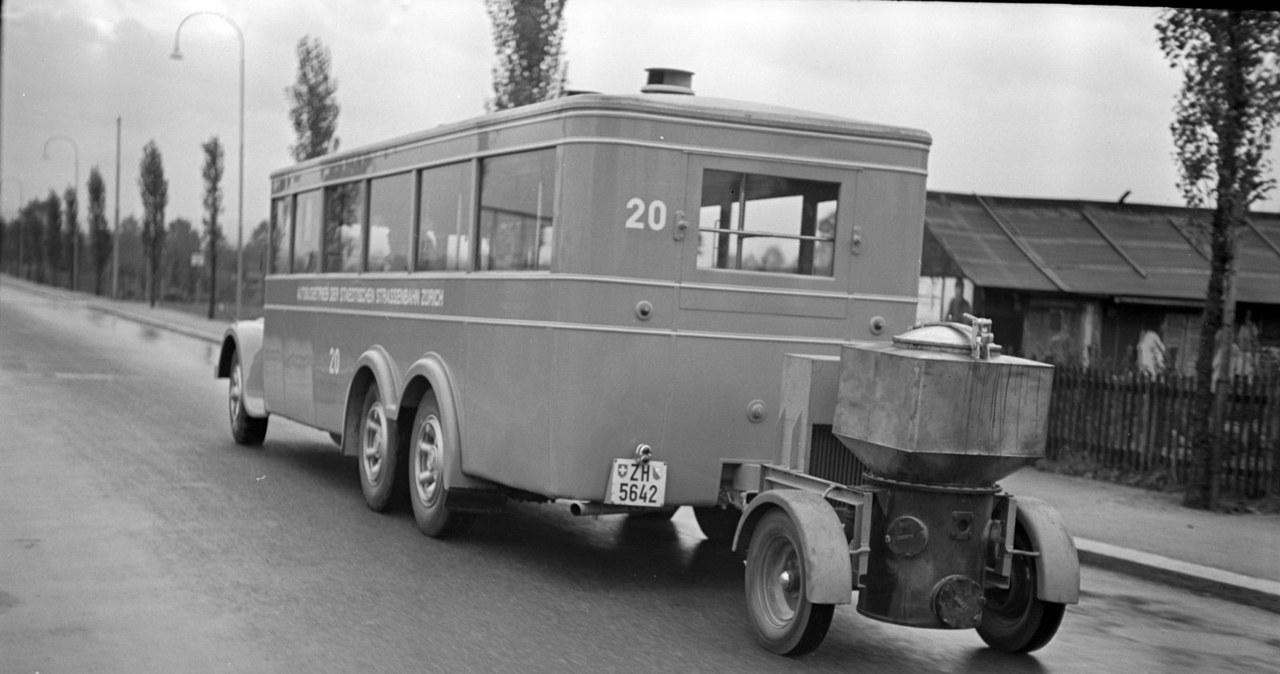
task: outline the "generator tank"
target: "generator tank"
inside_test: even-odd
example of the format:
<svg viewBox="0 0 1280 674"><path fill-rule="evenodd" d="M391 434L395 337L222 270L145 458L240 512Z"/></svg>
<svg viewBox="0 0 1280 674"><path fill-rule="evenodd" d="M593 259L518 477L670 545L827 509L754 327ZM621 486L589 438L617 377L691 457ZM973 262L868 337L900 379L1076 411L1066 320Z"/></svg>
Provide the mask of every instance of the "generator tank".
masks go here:
<svg viewBox="0 0 1280 674"><path fill-rule="evenodd" d="M875 476L901 482L940 485L989 485L1043 456L1052 382L1052 366L1034 361L1002 355L991 334L989 320L971 318L975 324L945 323L925 324L893 338L892 342L848 345L843 347L833 432Z"/></svg>
<svg viewBox="0 0 1280 674"><path fill-rule="evenodd" d="M877 619L904 625L939 628L972 628L982 623L988 551L1002 547L1006 533L996 515L997 481L1043 455L1052 381L1052 366L1000 354L991 334L989 320L965 316L973 324L941 323L916 327L887 343L843 346L833 431L867 468L867 489L874 494L866 572L861 577L857 611Z"/></svg>

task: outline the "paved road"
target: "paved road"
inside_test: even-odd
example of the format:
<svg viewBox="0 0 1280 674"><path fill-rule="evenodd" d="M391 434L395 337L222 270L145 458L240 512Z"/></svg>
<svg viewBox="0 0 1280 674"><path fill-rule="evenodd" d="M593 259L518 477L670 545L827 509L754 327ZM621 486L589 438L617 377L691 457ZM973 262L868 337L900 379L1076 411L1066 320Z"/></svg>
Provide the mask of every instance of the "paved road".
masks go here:
<svg viewBox="0 0 1280 674"><path fill-rule="evenodd" d="M743 618L740 558L706 543L686 511L667 524L573 517L557 506L514 505L506 515L483 518L466 538L445 542L419 536L405 507L381 516L363 507L354 459L338 456L326 435L274 419L264 449L234 446L224 425L224 383L212 380L213 349L203 342L142 327L71 303L0 288L0 672L682 671L1057 672L1276 672L1280 643L1273 614L1093 569L1085 569L1083 603L1069 609L1059 638L1034 657L1008 657L986 650L973 632L919 631L877 623L842 607L822 649L800 660L779 659L756 647Z"/></svg>

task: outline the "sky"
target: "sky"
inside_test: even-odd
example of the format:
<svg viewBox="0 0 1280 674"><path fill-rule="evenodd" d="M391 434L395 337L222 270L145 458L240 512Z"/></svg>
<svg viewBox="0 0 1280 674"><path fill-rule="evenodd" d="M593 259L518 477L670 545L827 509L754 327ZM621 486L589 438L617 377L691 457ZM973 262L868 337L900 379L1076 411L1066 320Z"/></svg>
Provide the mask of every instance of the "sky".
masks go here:
<svg viewBox="0 0 1280 674"><path fill-rule="evenodd" d="M1128 203L1181 205L1169 126L1180 79L1157 49L1154 8L1125 6L791 0L567 0L564 49L570 88L615 93L638 92L649 66L693 70L696 94L793 107L868 121L923 129L932 135L928 189L998 196L1114 201L1129 191ZM153 140L161 151L170 194L166 218L202 219L202 143L217 135L226 149L223 223L234 243L238 187L239 41L231 20L244 36L244 237L269 213L269 173L292 164L288 147L295 142L285 90L297 77L296 43L306 34L320 39L330 50L340 112L337 133L344 150L479 115L492 91L493 40L482 0L4 0L0 211L10 217L21 203L77 183L85 204L89 169L97 165L107 185L108 220L115 207L117 118L121 124L119 217L142 216L137 171L145 143ZM187 20L178 36L184 60L170 60L179 23L193 12L217 12ZM1274 192L1254 210L1280 211L1280 196Z"/></svg>

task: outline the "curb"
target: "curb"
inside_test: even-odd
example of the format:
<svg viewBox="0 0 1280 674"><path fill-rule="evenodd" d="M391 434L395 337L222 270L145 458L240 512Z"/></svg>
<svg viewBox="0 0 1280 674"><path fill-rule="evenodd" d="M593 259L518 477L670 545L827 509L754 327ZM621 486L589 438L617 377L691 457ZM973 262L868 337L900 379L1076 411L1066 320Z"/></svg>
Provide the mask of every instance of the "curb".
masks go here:
<svg viewBox="0 0 1280 674"><path fill-rule="evenodd" d="M94 310L113 315L120 318L152 327L169 331L216 345L222 344L221 336L215 336L200 330L118 309L114 307L91 303L88 305Z"/></svg>
<svg viewBox="0 0 1280 674"><path fill-rule="evenodd" d="M1087 539L1075 538L1080 563L1177 587L1280 614L1280 582L1257 578Z"/></svg>

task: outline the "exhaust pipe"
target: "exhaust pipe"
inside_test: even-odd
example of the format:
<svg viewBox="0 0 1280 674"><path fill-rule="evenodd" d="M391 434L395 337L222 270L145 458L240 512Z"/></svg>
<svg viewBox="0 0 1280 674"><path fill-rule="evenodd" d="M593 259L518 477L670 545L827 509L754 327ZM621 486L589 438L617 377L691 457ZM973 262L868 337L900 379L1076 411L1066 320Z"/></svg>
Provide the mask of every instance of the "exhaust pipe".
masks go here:
<svg viewBox="0 0 1280 674"><path fill-rule="evenodd" d="M575 516L594 516L614 514L623 514L633 511L630 507L587 502L572 502L569 508L571 514Z"/></svg>

